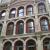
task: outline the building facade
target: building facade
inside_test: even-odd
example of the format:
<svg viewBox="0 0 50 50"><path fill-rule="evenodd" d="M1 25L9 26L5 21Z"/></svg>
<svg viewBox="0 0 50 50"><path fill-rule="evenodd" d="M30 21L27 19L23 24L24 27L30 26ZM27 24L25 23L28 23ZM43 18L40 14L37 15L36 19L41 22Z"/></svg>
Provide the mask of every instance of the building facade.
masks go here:
<svg viewBox="0 0 50 50"><path fill-rule="evenodd" d="M48 0L11 0L11 3L8 4L6 3L0 5L0 50L50 50L50 10Z"/></svg>

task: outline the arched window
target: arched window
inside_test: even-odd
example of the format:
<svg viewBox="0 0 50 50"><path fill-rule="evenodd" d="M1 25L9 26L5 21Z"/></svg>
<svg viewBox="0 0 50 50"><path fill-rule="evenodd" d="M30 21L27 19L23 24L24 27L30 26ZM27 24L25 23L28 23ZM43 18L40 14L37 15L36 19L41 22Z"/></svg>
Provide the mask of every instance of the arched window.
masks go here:
<svg viewBox="0 0 50 50"><path fill-rule="evenodd" d="M43 42L43 50L50 50L50 38L45 38Z"/></svg>
<svg viewBox="0 0 50 50"><path fill-rule="evenodd" d="M41 13L46 13L46 8L44 3L39 3L38 6L38 12Z"/></svg>
<svg viewBox="0 0 50 50"><path fill-rule="evenodd" d="M19 41L17 41L14 46L14 50L23 50L23 42Z"/></svg>
<svg viewBox="0 0 50 50"><path fill-rule="evenodd" d="M6 35L13 35L14 23L12 22L8 24L7 29Z"/></svg>
<svg viewBox="0 0 50 50"><path fill-rule="evenodd" d="M14 8L13 7L10 11L9 18L14 18L16 13L16 9Z"/></svg>
<svg viewBox="0 0 50 50"><path fill-rule="evenodd" d="M12 50L12 44L10 42L6 42L4 45L3 50Z"/></svg>
<svg viewBox="0 0 50 50"><path fill-rule="evenodd" d="M18 10L18 15L19 17L24 16L24 7L19 7Z"/></svg>
<svg viewBox="0 0 50 50"><path fill-rule="evenodd" d="M24 31L24 25L23 21L18 21L16 25L16 33L22 34Z"/></svg>
<svg viewBox="0 0 50 50"><path fill-rule="evenodd" d="M33 7L34 6L31 5L27 6L26 10L26 14L31 16L33 13Z"/></svg>
<svg viewBox="0 0 50 50"><path fill-rule="evenodd" d="M48 31L48 20L46 18L42 18L40 22L41 22L41 30L44 31Z"/></svg>
<svg viewBox="0 0 50 50"><path fill-rule="evenodd" d="M2 28L2 24L0 24L0 36L1 34Z"/></svg>
<svg viewBox="0 0 50 50"><path fill-rule="evenodd" d="M0 19L4 19L6 14L6 11L4 9L1 13Z"/></svg>
<svg viewBox="0 0 50 50"><path fill-rule="evenodd" d="M28 40L26 44L26 50L36 50L36 45L35 41L32 40Z"/></svg>
<svg viewBox="0 0 50 50"><path fill-rule="evenodd" d="M27 33L31 33L35 32L34 21L31 19L29 19L26 23L26 31Z"/></svg>

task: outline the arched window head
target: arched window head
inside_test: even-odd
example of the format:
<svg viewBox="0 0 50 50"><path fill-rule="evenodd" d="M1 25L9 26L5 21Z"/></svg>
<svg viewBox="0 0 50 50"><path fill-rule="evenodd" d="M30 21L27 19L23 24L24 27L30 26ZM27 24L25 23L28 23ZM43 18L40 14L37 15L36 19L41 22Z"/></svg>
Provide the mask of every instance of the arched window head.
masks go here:
<svg viewBox="0 0 50 50"><path fill-rule="evenodd" d="M38 12L41 13L46 13L46 8L44 3L39 3L38 6Z"/></svg>
<svg viewBox="0 0 50 50"><path fill-rule="evenodd" d="M33 7L34 6L31 5L27 6L26 10L27 8L26 12L28 16L29 14L31 16L33 13Z"/></svg>
<svg viewBox="0 0 50 50"><path fill-rule="evenodd" d="M6 14L6 11L4 9L1 13L0 19L4 19Z"/></svg>
<svg viewBox="0 0 50 50"><path fill-rule="evenodd" d="M36 50L36 45L35 41L32 40L28 40L26 44L26 50Z"/></svg>
<svg viewBox="0 0 50 50"><path fill-rule="evenodd" d="M4 50L12 50L12 45L9 41L5 43L3 49Z"/></svg>
<svg viewBox="0 0 50 50"><path fill-rule="evenodd" d="M23 21L18 21L16 25L16 33L21 34L23 34L24 30L24 25Z"/></svg>
<svg viewBox="0 0 50 50"><path fill-rule="evenodd" d="M19 17L24 16L24 7L19 7L18 10L18 15Z"/></svg>
<svg viewBox="0 0 50 50"><path fill-rule="evenodd" d="M13 7L10 11L10 12L9 16L10 14L9 18L14 18L16 13L16 9L14 8Z"/></svg>
<svg viewBox="0 0 50 50"><path fill-rule="evenodd" d="M44 31L48 31L48 20L46 18L42 18L40 22L41 22L41 30Z"/></svg>
<svg viewBox="0 0 50 50"><path fill-rule="evenodd" d="M23 42L21 41L17 41L14 45L14 50L23 50Z"/></svg>
<svg viewBox="0 0 50 50"><path fill-rule="evenodd" d="M0 36L1 34L2 28L2 24L0 24Z"/></svg>
<svg viewBox="0 0 50 50"><path fill-rule="evenodd" d="M34 21L31 19L27 21L26 24L26 31L27 33L31 33L35 32Z"/></svg>
<svg viewBox="0 0 50 50"><path fill-rule="evenodd" d="M6 35L13 35L14 23L12 22L7 25L7 30Z"/></svg>

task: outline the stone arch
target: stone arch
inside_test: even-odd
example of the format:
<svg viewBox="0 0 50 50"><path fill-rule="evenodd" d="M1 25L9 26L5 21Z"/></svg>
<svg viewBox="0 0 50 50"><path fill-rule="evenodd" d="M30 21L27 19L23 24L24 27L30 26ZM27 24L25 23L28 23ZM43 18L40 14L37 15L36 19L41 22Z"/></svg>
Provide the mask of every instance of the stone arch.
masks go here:
<svg viewBox="0 0 50 50"><path fill-rule="evenodd" d="M25 23L30 19L34 21L36 20L33 18L27 18L25 21Z"/></svg>
<svg viewBox="0 0 50 50"><path fill-rule="evenodd" d="M50 49L50 36L47 36L43 37L41 41L43 45L43 50L47 50Z"/></svg>
<svg viewBox="0 0 50 50"><path fill-rule="evenodd" d="M36 43L34 39L30 38L30 39L26 41L26 50L32 49L33 50L33 49L36 50Z"/></svg>
<svg viewBox="0 0 50 50"><path fill-rule="evenodd" d="M10 41L6 41L8 42L5 42L3 46L3 50L11 50L12 48L12 43Z"/></svg>
<svg viewBox="0 0 50 50"><path fill-rule="evenodd" d="M15 50L19 49L20 50L21 47L22 50L23 50L23 40L19 40L18 38L17 42L15 39L16 42L14 44L14 50Z"/></svg>
<svg viewBox="0 0 50 50"><path fill-rule="evenodd" d="M30 38L32 37L28 38L25 40L25 43L29 40L31 39L37 43L35 38Z"/></svg>

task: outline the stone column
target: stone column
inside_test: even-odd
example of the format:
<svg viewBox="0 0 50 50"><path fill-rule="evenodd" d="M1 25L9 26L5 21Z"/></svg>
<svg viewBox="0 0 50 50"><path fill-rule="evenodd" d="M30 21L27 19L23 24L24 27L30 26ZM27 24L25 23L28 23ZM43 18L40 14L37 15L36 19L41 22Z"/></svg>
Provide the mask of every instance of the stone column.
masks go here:
<svg viewBox="0 0 50 50"><path fill-rule="evenodd" d="M26 34L26 22L24 20L24 34Z"/></svg>
<svg viewBox="0 0 50 50"><path fill-rule="evenodd" d="M15 18L17 18L17 16L18 12L17 14L18 9L16 8Z"/></svg>
<svg viewBox="0 0 50 50"><path fill-rule="evenodd" d="M35 32L39 32L40 30L40 25L38 17L38 13L37 4L35 2L34 6L35 4L34 8L35 20Z"/></svg>
<svg viewBox="0 0 50 50"><path fill-rule="evenodd" d="M26 6L24 6L24 15L26 18Z"/></svg>
<svg viewBox="0 0 50 50"><path fill-rule="evenodd" d="M16 23L14 23L14 28L13 35L17 35L15 34L16 30Z"/></svg>
<svg viewBox="0 0 50 50"><path fill-rule="evenodd" d="M37 50L43 50L43 46L40 40L40 37L37 37Z"/></svg>
<svg viewBox="0 0 50 50"><path fill-rule="evenodd" d="M6 36L6 32L7 26L6 21L4 21L3 28L2 29L1 36Z"/></svg>
<svg viewBox="0 0 50 50"><path fill-rule="evenodd" d="M23 50L26 50L26 44L24 42Z"/></svg>
<svg viewBox="0 0 50 50"><path fill-rule="evenodd" d="M10 14L9 9L6 9L6 12L5 21L8 20L9 16L9 12Z"/></svg>
<svg viewBox="0 0 50 50"><path fill-rule="evenodd" d="M12 45L12 50L14 50L14 45Z"/></svg>
<svg viewBox="0 0 50 50"><path fill-rule="evenodd" d="M3 39L1 37L0 42L0 50L3 50L3 46L4 48L2 41Z"/></svg>

